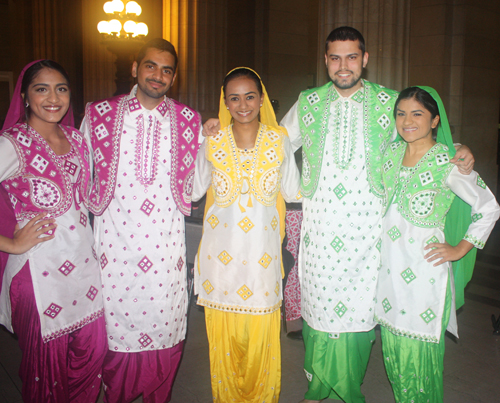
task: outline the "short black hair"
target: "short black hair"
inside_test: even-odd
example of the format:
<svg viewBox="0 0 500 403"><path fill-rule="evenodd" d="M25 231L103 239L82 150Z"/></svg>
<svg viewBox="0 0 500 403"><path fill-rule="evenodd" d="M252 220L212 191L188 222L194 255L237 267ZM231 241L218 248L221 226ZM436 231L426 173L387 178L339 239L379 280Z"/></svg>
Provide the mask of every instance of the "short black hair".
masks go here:
<svg viewBox="0 0 500 403"><path fill-rule="evenodd" d="M136 60L138 66L144 58L146 54L148 49L153 48L158 49L156 50L164 51L168 52L174 56L175 61L174 70L174 74L178 63L178 57L174 46L168 41L162 38L156 38L147 42L139 51Z"/></svg>
<svg viewBox="0 0 500 403"><path fill-rule="evenodd" d="M348 26L343 26L337 28L330 32L326 40L325 53L328 53L329 43L336 41L354 41L359 40L359 47L362 52L363 56L365 52L365 42L364 38L360 32L356 29Z"/></svg>
<svg viewBox="0 0 500 403"><path fill-rule="evenodd" d="M420 104L427 110L431 113L431 117L432 121L436 116L439 116L439 108L437 103L435 99L426 91L418 87L408 87L401 92L398 97L395 103L394 110L394 117L397 118L397 112L400 101L408 99L414 99ZM433 131L432 139L436 140L436 127Z"/></svg>
<svg viewBox="0 0 500 403"><path fill-rule="evenodd" d="M246 77L254 81L258 90L260 96L263 92L261 81L257 74L253 71L247 68L241 67L243 68L238 68L232 71L224 78L223 85L223 92L225 97L227 84L232 80L236 78L242 77Z"/></svg>

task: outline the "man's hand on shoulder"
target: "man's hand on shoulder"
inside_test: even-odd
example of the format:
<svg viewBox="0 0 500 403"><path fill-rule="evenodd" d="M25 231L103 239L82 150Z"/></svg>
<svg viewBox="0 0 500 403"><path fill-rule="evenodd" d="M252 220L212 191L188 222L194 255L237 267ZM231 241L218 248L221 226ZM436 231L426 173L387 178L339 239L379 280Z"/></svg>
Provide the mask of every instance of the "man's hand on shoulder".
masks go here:
<svg viewBox="0 0 500 403"><path fill-rule="evenodd" d="M461 144L455 144L456 153L453 159L450 160L450 162L455 164L458 168L459 172L464 175L468 175L472 172L474 165L475 160L473 155L469 147Z"/></svg>
<svg viewBox="0 0 500 403"><path fill-rule="evenodd" d="M214 136L218 133L221 128L219 119L213 118L209 118L203 125L202 135L205 137L210 136Z"/></svg>

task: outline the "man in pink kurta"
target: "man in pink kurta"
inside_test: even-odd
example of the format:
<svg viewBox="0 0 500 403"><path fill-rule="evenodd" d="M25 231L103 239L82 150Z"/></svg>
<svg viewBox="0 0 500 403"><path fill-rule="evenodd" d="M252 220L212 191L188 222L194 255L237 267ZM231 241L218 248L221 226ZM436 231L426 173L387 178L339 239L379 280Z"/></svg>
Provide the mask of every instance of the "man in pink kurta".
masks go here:
<svg viewBox="0 0 500 403"><path fill-rule="evenodd" d="M95 248L102 270L103 292L109 348L104 364L103 377L106 403L129 403L142 394L144 403L170 401L171 388L179 364L186 331L187 301L184 216L190 213L191 192L201 119L197 112L165 96L174 81L177 59L174 47L164 39L154 39L144 46L132 68L132 74L138 82L129 95L119 96L87 105L82 131L90 138L93 150L94 180L90 201L92 211L96 214L94 231L96 241Z"/></svg>

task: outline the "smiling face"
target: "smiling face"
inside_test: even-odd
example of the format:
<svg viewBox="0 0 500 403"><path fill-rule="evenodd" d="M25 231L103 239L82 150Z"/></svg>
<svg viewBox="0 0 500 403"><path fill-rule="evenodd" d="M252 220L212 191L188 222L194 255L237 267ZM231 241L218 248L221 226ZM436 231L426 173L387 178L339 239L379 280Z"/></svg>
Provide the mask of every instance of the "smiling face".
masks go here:
<svg viewBox="0 0 500 403"><path fill-rule="evenodd" d="M55 70L48 68L43 68L33 79L29 85L26 93L22 94L25 102L29 104L29 111L28 124L34 128L47 123L53 124L60 122L68 110L70 103L70 92L68 83L62 74Z"/></svg>
<svg viewBox="0 0 500 403"><path fill-rule="evenodd" d="M396 127L398 132L407 143L431 143L435 141L432 138L432 130L439 124L439 116L432 118L432 113L428 110L419 102L414 98L410 98L400 100L396 110Z"/></svg>
<svg viewBox="0 0 500 403"><path fill-rule="evenodd" d="M224 100L234 121L240 124L245 124L254 123L258 117L263 99L263 95L259 93L256 83L250 78L242 76L233 79L227 83L225 90L225 96Z"/></svg>
<svg viewBox="0 0 500 403"><path fill-rule="evenodd" d="M172 86L175 80L175 58L171 53L154 48L149 48L139 65L135 61L132 67L132 76L136 78L138 83L137 97L141 104L148 109L153 109L162 102L164 96Z"/></svg>
<svg viewBox="0 0 500 403"><path fill-rule="evenodd" d="M362 86L360 81L363 68L366 67L368 60L368 54L366 51L363 55L359 45L359 40L353 41L347 40L345 41L334 41L329 43L328 50L325 56L325 61L330 78L340 94L346 97L357 91Z"/></svg>

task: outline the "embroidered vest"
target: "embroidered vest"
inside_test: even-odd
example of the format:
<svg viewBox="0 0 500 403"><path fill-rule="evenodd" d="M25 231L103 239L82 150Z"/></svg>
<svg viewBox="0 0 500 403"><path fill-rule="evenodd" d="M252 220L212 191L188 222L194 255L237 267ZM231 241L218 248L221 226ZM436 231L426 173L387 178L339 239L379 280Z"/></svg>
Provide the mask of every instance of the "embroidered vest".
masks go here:
<svg viewBox="0 0 500 403"><path fill-rule="evenodd" d="M280 170L284 157L283 136L282 132L278 129L261 124L255 145L254 156L249 177L249 190L260 203L266 206L274 206L279 191L281 175ZM218 206L227 207L237 200L242 190L244 179L242 173L236 144L231 130L232 126L228 126L213 137L207 137L206 158L213 164L212 177L212 188L215 202Z"/></svg>
<svg viewBox="0 0 500 403"><path fill-rule="evenodd" d="M67 212L73 202L74 190L70 177L67 172L73 172L76 168L73 163L58 157L43 138L33 129L25 124L18 124L1 133L11 141L17 153L19 161L19 168L15 175L2 182L10 197L17 220L30 219L43 212L48 212L53 218L58 217ZM80 164L81 172L77 180L76 189L86 206L89 202L88 198L90 183L89 148L78 130L67 126L59 125L66 137L75 151Z"/></svg>
<svg viewBox="0 0 500 403"><path fill-rule="evenodd" d="M136 98L128 99L128 95L123 95L88 104L86 108L86 120L90 130L92 147L94 151L94 180L90 200L90 210L97 215L101 215L110 203L115 190L120 151L120 141L122 133L124 114L128 106L132 111L142 107ZM191 210L191 197L193 187L195 160L198 149L198 135L201 123L201 117L198 112L170 98L165 98L165 102L159 106L159 110L162 115L168 114L171 125L171 155L172 161L170 183L172 195L177 206L184 215L189 215Z"/></svg>
<svg viewBox="0 0 500 403"><path fill-rule="evenodd" d="M305 91L300 94L298 113L303 146L302 151L303 158L302 177L302 184L301 188L303 196L312 198L316 190L319 181L329 122L331 104L340 96L331 82L323 86ZM364 92L356 96L363 98L363 132L366 166L368 181L372 192L379 197L383 197L384 192L381 180L381 163L383 154L390 140L394 126L393 109L398 93L394 91L364 80Z"/></svg>
<svg viewBox="0 0 500 403"><path fill-rule="evenodd" d="M384 216L391 203L397 203L398 210L403 217L415 226L422 227L438 227L444 231L445 217L456 195L445 184L446 180L455 165L449 163L448 146L438 143L431 148L408 174L406 178L401 177L402 164L407 144L403 141L398 141L390 144L384 156L383 171L383 182L385 186Z"/></svg>

